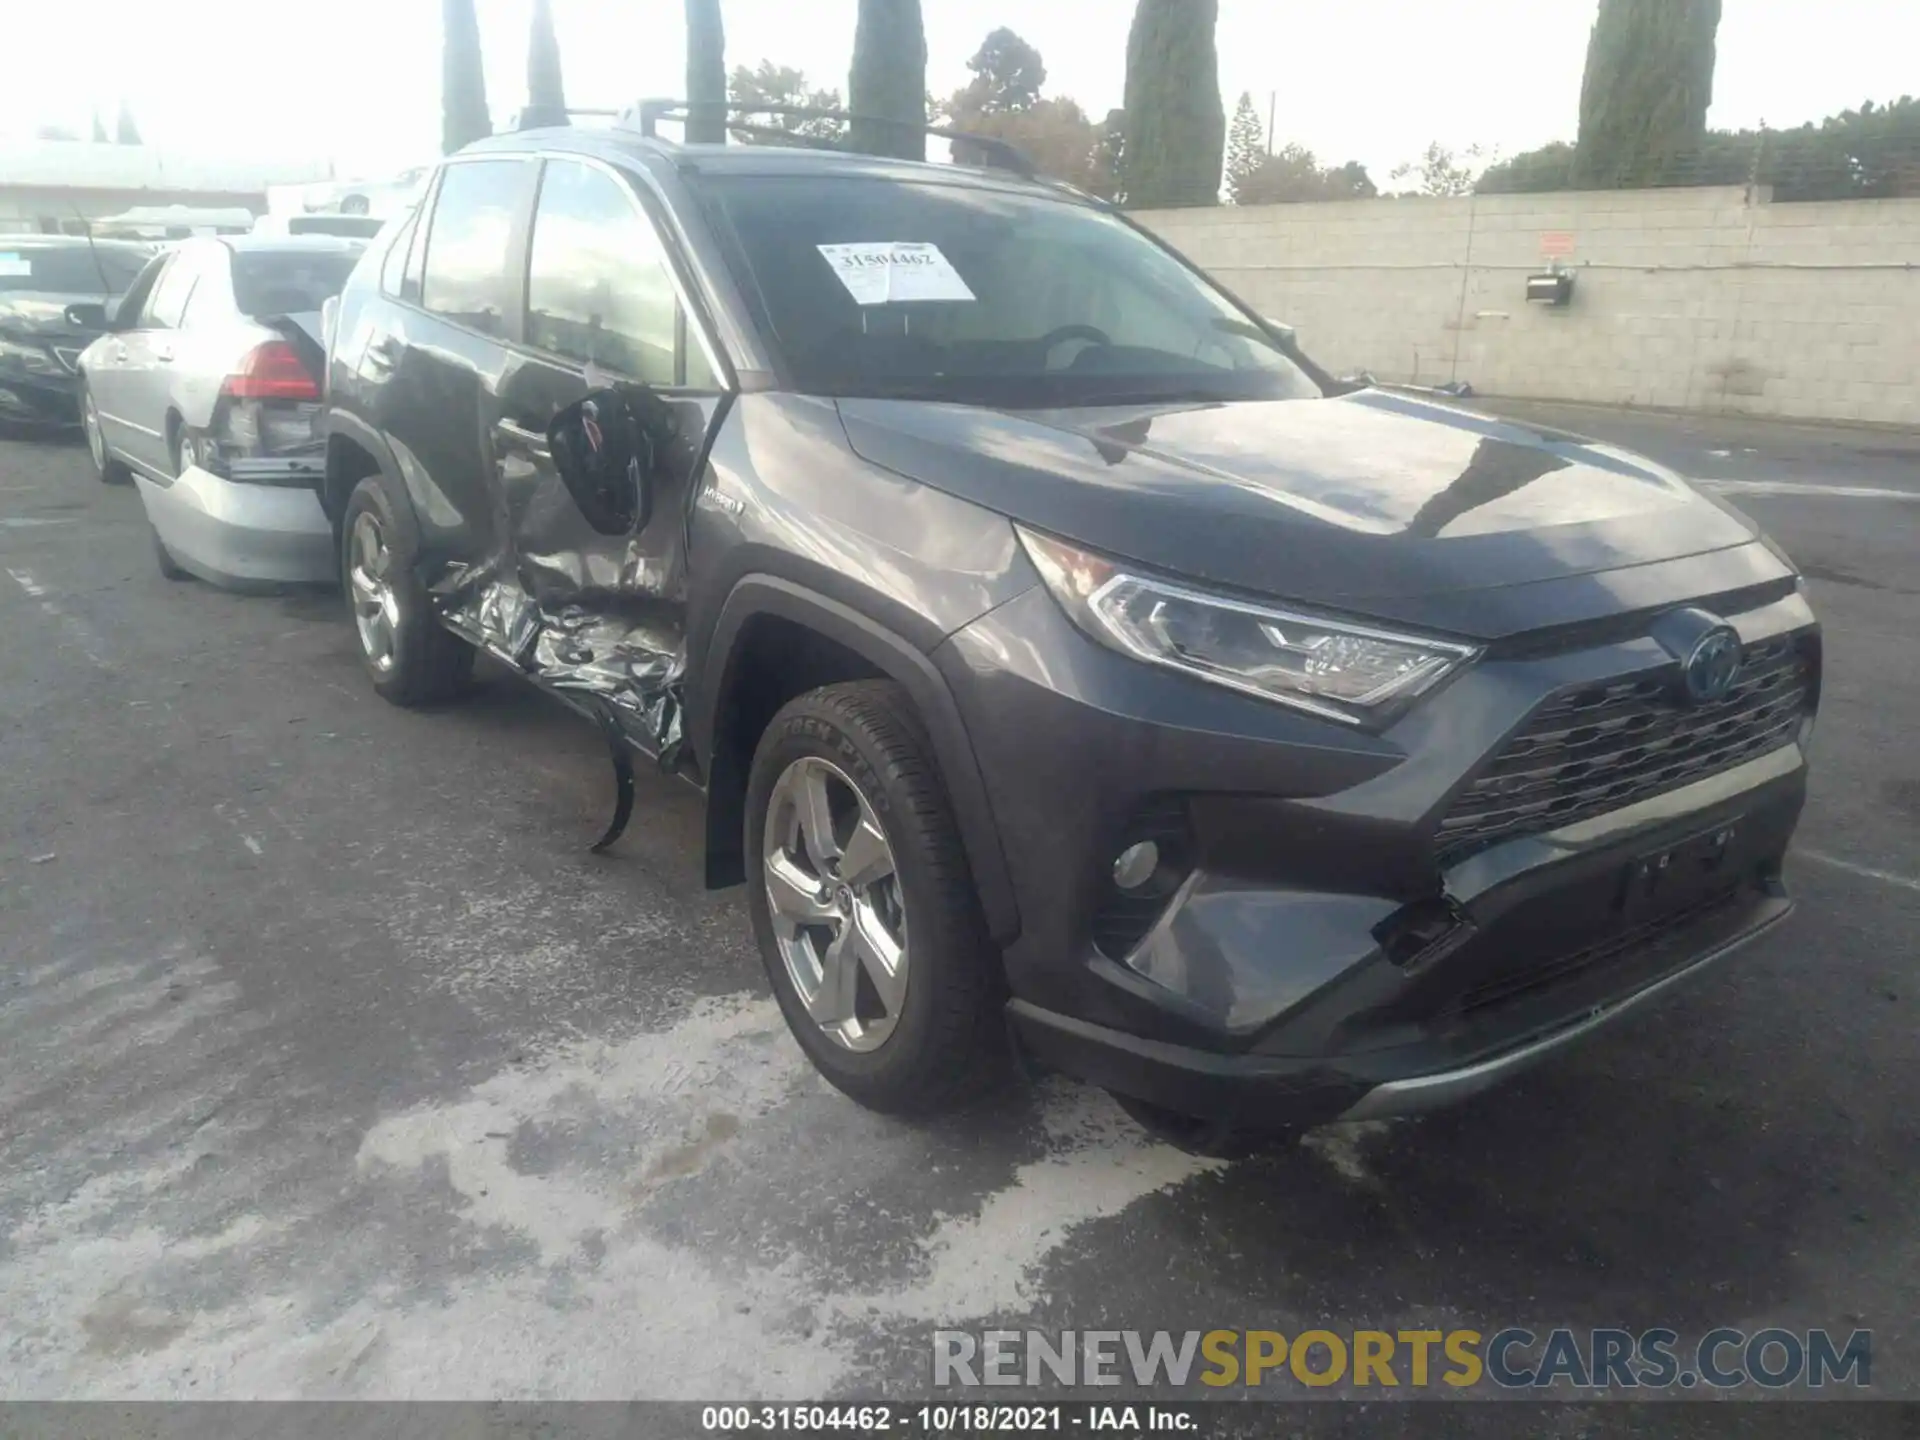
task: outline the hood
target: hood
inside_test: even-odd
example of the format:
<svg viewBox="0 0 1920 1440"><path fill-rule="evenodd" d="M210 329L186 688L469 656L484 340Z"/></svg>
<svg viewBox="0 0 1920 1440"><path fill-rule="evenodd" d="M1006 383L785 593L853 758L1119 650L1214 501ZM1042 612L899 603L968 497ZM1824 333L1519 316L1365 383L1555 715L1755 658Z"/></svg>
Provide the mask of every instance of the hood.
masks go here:
<svg viewBox="0 0 1920 1440"><path fill-rule="evenodd" d="M1740 553L1738 562L1665 569L1696 596L1789 574L1746 521L1651 461L1571 435L1513 423L1396 392L1368 390L1333 399L1067 411L1005 411L897 400L841 400L840 408L851 448L873 463L1072 541L1161 571L1247 592L1481 634L1526 630L1533 587L1724 551ZM1623 593L1577 605L1583 618L1631 607ZM1503 605L1430 602L1507 591Z"/></svg>

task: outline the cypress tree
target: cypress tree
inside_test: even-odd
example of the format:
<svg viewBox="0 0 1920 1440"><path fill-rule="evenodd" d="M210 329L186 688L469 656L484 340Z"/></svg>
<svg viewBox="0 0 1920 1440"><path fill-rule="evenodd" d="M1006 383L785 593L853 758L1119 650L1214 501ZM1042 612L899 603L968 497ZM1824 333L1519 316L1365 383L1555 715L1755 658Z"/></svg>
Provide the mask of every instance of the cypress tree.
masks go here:
<svg viewBox="0 0 1920 1440"><path fill-rule="evenodd" d="M1722 0L1602 0L1591 35L1581 96L1579 133L1574 166L1575 185L1597 188L1635 187L1685 181L1685 162L1703 147L1711 96Z"/></svg>
<svg viewBox="0 0 1920 1440"><path fill-rule="evenodd" d="M566 124L566 110L560 55L552 17L550 0L533 0L528 55L528 113L540 123Z"/></svg>
<svg viewBox="0 0 1920 1440"><path fill-rule="evenodd" d="M920 0L860 0L849 89L849 109L857 118L850 136L851 147L858 152L924 161L927 105L926 78L927 53ZM901 121L899 125L879 123L891 120Z"/></svg>
<svg viewBox="0 0 1920 1440"><path fill-rule="evenodd" d="M1210 205L1218 202L1225 145L1226 116L1220 94L1215 36L1219 0L1139 0L1129 37L1125 98L1125 188L1128 204L1141 208Z"/></svg>
<svg viewBox="0 0 1920 1440"><path fill-rule="evenodd" d="M1226 185L1229 197L1234 204L1249 203L1242 190L1247 181L1262 168L1267 158L1265 128L1250 94L1242 93L1229 132L1226 163Z"/></svg>
<svg viewBox="0 0 1920 1440"><path fill-rule="evenodd" d="M724 32L719 0L686 0L685 10L687 38L687 99L690 111L684 134L689 143L724 143L726 138L725 107L727 99L727 78L724 55Z"/></svg>
<svg viewBox="0 0 1920 1440"><path fill-rule="evenodd" d="M482 49L473 0L443 0L443 153L450 153L493 132L486 100Z"/></svg>

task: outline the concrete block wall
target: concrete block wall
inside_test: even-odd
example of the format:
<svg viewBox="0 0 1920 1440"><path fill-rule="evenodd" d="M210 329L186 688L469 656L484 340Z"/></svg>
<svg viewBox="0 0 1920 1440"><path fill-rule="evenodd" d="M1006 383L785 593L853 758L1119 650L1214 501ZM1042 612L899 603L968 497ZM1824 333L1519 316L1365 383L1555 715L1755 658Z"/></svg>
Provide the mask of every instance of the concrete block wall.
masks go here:
<svg viewBox="0 0 1920 1440"><path fill-rule="evenodd" d="M1149 212L1137 216L1268 316L1295 325L1307 352L1336 373L1365 369L1384 380L1431 384L1464 379L1482 393L1782 417L1920 425L1920 199L1776 205L1765 192L1716 188L1367 201ZM1526 302L1524 281L1558 252L1576 278L1573 304L1560 310Z"/></svg>

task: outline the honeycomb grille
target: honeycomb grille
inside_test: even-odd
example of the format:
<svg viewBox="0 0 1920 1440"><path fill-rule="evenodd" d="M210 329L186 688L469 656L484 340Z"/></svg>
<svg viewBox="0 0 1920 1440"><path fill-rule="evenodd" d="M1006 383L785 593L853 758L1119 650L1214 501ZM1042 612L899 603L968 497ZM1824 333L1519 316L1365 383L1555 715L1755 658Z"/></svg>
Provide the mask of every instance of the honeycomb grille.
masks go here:
<svg viewBox="0 0 1920 1440"><path fill-rule="evenodd" d="M1734 685L1721 700L1695 706L1683 703L1674 692L1670 670L1561 692L1544 703L1477 777L1455 799L1439 827L1435 843L1445 864L1510 838L1547 831L1608 812L1732 768L1791 742L1812 698L1812 664L1804 647L1792 636L1748 645Z"/></svg>

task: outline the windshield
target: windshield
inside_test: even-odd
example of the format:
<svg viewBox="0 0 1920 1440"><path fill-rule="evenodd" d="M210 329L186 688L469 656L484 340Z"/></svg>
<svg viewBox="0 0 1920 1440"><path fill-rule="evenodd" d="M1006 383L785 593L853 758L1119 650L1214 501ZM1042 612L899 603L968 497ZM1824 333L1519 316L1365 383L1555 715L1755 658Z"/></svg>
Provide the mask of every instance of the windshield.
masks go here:
<svg viewBox="0 0 1920 1440"><path fill-rule="evenodd" d="M972 186L856 177L710 177L700 182L730 247L737 281L800 391L827 395L919 398L1022 407L1318 397L1319 387L1233 304L1178 260L1116 218L1088 205Z"/></svg>
<svg viewBox="0 0 1920 1440"><path fill-rule="evenodd" d="M244 315L257 316L318 312L326 300L339 294L360 255L359 247L337 251L237 251L233 263L233 287L236 306Z"/></svg>
<svg viewBox="0 0 1920 1440"><path fill-rule="evenodd" d="M0 235L0 290L49 292L59 294L103 294L102 278L106 281L105 293L117 295L128 287L149 258L146 253L103 244L90 249L84 240L64 245L21 245L11 249Z"/></svg>

